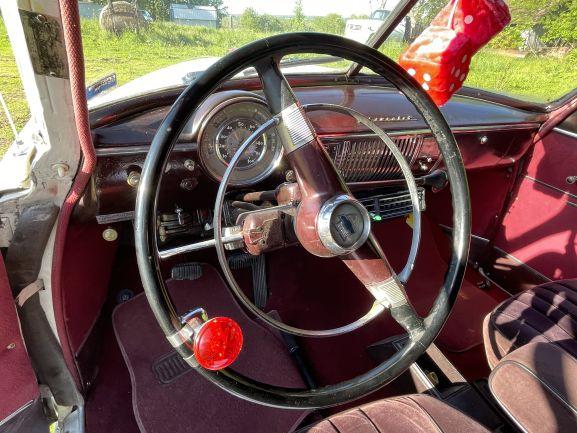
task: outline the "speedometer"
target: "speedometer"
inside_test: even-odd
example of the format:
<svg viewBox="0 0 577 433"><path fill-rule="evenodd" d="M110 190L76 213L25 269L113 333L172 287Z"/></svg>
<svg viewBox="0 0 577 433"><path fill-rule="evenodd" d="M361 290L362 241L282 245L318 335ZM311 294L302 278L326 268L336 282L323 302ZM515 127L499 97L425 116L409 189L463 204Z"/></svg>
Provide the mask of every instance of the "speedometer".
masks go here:
<svg viewBox="0 0 577 433"><path fill-rule="evenodd" d="M253 119L235 119L225 124L216 137L217 153L222 162L228 165L239 148L248 137L257 130L260 125ZM254 166L264 156L266 149L266 136L262 136L252 143L241 157L237 165L238 169L245 169Z"/></svg>
<svg viewBox="0 0 577 433"><path fill-rule="evenodd" d="M262 100L257 97L243 97L229 99L216 107L207 117L203 123L199 135L199 153L202 164L209 174L217 180L221 179L230 162L244 141L272 116ZM268 176L278 165L282 152L282 148L276 131L273 127L260 137L243 152L231 178L231 184L237 186L254 184Z"/></svg>

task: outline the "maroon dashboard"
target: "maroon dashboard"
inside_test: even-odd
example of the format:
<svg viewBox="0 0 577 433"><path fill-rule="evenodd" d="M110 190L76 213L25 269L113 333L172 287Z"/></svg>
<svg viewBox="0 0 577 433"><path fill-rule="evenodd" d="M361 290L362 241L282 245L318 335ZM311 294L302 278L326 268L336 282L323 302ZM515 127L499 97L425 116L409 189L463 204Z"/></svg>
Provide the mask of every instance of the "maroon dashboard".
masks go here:
<svg viewBox="0 0 577 433"><path fill-rule="evenodd" d="M213 205L220 174L241 139L265 120L268 111L257 84L252 80L234 80L210 98L198 109L181 135L167 166L159 199L159 209L171 212L176 208L194 205L188 211L202 221L209 221L207 213ZM80 213L97 217L99 223L104 224L131 219L140 172L149 146L156 131L179 92L174 90L92 110L91 115L94 142L98 159L91 187L86 192ZM302 105L324 103L342 105L358 111L369 117L392 137L410 163L417 178L421 178L442 165L437 146L421 116L405 97L391 87L357 82L335 84L317 79L317 82L291 83ZM543 119L541 114L465 96L455 96L442 110L455 135L468 170L512 166L524 154ZM382 142L350 116L329 111L316 111L309 114L311 121L344 178L354 191L369 191L400 183L400 174ZM243 176L235 185L238 190L260 191L273 188L291 176L281 154L275 152L279 145L274 135L265 138L252 149L245 161Z"/></svg>

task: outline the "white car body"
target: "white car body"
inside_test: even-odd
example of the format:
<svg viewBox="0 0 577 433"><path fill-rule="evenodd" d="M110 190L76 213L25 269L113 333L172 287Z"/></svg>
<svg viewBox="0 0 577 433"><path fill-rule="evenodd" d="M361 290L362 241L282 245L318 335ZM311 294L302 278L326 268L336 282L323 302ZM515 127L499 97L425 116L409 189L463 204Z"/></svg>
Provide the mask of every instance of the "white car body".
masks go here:
<svg viewBox="0 0 577 433"><path fill-rule="evenodd" d="M108 91L97 95L88 101L89 108L92 109L107 105L116 101L154 92L190 84L195 79L199 76L209 67L218 61L220 57L206 57L193 60L181 62L149 73ZM333 70L328 67L317 65L308 65L288 66L282 66L283 72L297 74L326 73ZM246 76L244 71L235 76L240 77Z"/></svg>
<svg viewBox="0 0 577 433"><path fill-rule="evenodd" d="M365 44L381 26L386 18L391 12L390 10L380 10L375 11L371 14L371 18L367 19L351 19L346 21L345 30L345 37ZM394 30L388 39L399 40L403 40L405 32L405 25L402 21Z"/></svg>

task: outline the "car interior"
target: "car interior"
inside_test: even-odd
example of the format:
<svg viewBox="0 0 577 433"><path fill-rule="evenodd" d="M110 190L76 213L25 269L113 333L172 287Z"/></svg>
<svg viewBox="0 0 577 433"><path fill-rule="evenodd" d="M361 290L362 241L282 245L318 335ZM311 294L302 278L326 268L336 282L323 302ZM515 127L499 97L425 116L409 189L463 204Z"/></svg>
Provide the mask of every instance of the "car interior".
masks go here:
<svg viewBox="0 0 577 433"><path fill-rule="evenodd" d="M549 107L465 87L440 108L400 65L370 47L335 36L298 33L273 36L230 52L194 82L88 108L84 98L85 122L77 122L79 135L92 143L92 151L81 150L91 169L78 171L73 184L77 192L62 228L57 274L52 277L53 318L63 358L49 368L70 372L70 378L41 374L40 384L56 383L47 399L75 399L60 384L68 380L82 397L86 431L111 433L218 432L569 432L577 429L577 181L577 96L574 92ZM281 57L304 52L335 56L369 68L376 73L334 73L294 74L278 66ZM51 235L38 224L36 233L27 232L3 257L8 271L1 279L17 287L20 251ZM28 399L39 374L23 373L14 400ZM35 221L54 210L34 210L20 221ZM6 431L35 431L5 424ZM75 59L68 53L73 80Z"/></svg>

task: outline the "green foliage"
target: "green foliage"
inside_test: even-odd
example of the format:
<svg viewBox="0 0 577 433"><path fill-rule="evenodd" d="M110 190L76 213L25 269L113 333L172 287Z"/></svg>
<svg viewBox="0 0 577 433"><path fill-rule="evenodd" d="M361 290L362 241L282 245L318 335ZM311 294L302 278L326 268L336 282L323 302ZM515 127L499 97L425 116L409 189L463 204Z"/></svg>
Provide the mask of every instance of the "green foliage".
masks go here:
<svg viewBox="0 0 577 433"><path fill-rule="evenodd" d="M86 69L86 81L89 83L111 72L116 72L119 85L158 69L184 61L209 56L223 56L233 49L269 35L277 30L264 31L260 24L255 28L214 29L179 25L174 23L155 21L146 30L125 32L120 36L114 36L100 29L97 20L82 20L82 30ZM574 88L577 82L577 48L563 58L539 57L519 58L484 49L474 57L471 71L466 83L468 85L510 94L526 99L544 102L556 99ZM17 128L21 128L29 118L29 112L3 22L0 19L0 89L14 118ZM12 140L12 135L3 113L0 113L0 155ZM337 34L337 25L331 26L324 20L308 19L305 26L317 31L330 31ZM402 44L389 42L380 50L395 60L406 47ZM285 32L290 20L279 20ZM326 17L328 22L339 23L339 19Z"/></svg>
<svg viewBox="0 0 577 433"><path fill-rule="evenodd" d="M542 41L549 45L577 45L577 0L506 0L511 12L512 20L508 27L492 41L491 47L516 49L522 45L523 41L521 35L524 31L532 29L537 33Z"/></svg>
<svg viewBox="0 0 577 433"><path fill-rule="evenodd" d="M244 10L239 19L239 26L244 29L255 31L263 31L269 33L283 32L283 24L279 18L267 14L259 15L254 8L248 8Z"/></svg>
<svg viewBox="0 0 577 433"><path fill-rule="evenodd" d="M293 12L293 16L290 20L289 27L291 31L307 31L308 29L307 23L302 4L302 0L296 0Z"/></svg>
<svg viewBox="0 0 577 433"><path fill-rule="evenodd" d="M250 7L244 10L239 19L239 26L244 29L253 30L257 30L261 27L259 22L260 16L254 8Z"/></svg>
<svg viewBox="0 0 577 433"><path fill-rule="evenodd" d="M294 16L288 19L283 19L267 14L260 14L253 8L248 8L243 11L239 18L238 24L241 28L256 31L263 31L267 33L274 33L298 31L311 31L328 33L342 35L345 29L345 20L342 16L333 13L325 16L309 18L305 17L300 2L297 2L294 12Z"/></svg>
<svg viewBox="0 0 577 433"><path fill-rule="evenodd" d="M413 8L410 13L411 20L413 26L419 28L423 28L427 26L438 13L448 2L447 0L420 0Z"/></svg>
<svg viewBox="0 0 577 433"><path fill-rule="evenodd" d="M312 18L309 24L312 31L341 35L344 34L345 26L345 19L341 16L337 14L333 13L325 16Z"/></svg>
<svg viewBox="0 0 577 433"><path fill-rule="evenodd" d="M556 45L567 44L575 45L577 42L577 0L558 1L551 9L550 13L543 17L541 21L544 29L544 33L542 37L543 41Z"/></svg>

